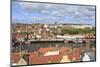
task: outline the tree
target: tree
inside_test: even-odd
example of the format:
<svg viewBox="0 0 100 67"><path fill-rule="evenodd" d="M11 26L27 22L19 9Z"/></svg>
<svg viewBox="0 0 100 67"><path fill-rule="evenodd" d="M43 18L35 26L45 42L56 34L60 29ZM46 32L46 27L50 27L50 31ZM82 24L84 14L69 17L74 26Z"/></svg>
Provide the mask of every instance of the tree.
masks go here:
<svg viewBox="0 0 100 67"><path fill-rule="evenodd" d="M66 29L62 29L62 33L60 34L84 34L95 33L95 28L91 29L90 28L78 29L72 28L68 28Z"/></svg>

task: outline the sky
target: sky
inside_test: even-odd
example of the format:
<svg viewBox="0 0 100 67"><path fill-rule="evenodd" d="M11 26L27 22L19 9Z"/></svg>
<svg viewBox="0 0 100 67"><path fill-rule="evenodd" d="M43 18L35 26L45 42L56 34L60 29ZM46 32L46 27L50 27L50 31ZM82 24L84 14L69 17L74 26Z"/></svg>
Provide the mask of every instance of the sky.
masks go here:
<svg viewBox="0 0 100 67"><path fill-rule="evenodd" d="M58 24L63 23L73 23L86 24L90 24L95 25L95 6L91 5L93 6L79 5L63 4L59 4L43 3L29 2L25 2L13 1L12 4L12 23L42 23L51 24L57 22Z"/></svg>

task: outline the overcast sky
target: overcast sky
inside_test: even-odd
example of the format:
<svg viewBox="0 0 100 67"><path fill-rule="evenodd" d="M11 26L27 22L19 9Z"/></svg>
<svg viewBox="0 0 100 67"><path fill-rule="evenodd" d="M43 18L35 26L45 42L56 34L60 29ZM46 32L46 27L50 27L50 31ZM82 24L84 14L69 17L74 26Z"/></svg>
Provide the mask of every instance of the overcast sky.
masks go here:
<svg viewBox="0 0 100 67"><path fill-rule="evenodd" d="M95 6L85 6L75 5L55 4L42 3L28 2L19 2L13 1L12 4L12 23L39 23L37 22L42 23L55 23L53 22L62 23L82 23L95 25Z"/></svg>

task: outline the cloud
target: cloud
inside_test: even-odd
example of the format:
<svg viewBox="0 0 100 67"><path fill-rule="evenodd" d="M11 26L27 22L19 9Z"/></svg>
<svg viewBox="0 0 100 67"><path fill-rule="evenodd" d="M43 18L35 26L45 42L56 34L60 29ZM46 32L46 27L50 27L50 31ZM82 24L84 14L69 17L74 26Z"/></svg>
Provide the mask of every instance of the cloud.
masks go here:
<svg viewBox="0 0 100 67"><path fill-rule="evenodd" d="M68 20L72 21L71 20L78 22L77 21L83 22L81 21L87 22L87 18L89 20L95 20L95 7L93 6L85 6L71 5L59 5L61 4L57 5L59 4L54 4L40 3L36 3L32 2L34 3L30 2L17 2L17 6L18 4L23 10L25 16L29 16L29 19L30 17L33 21L33 17L32 17L33 15L36 19L37 18L42 21L57 21L57 20L61 21L65 20L65 17L68 17L71 18L66 20L70 21Z"/></svg>

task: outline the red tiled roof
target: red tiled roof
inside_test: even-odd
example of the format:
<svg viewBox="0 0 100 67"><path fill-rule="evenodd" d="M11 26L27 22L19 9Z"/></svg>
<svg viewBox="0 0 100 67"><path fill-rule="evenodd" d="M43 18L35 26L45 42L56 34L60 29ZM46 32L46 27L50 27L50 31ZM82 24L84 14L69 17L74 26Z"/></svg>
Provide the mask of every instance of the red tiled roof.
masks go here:
<svg viewBox="0 0 100 67"><path fill-rule="evenodd" d="M68 55L68 59L72 60L73 58L73 54L72 53Z"/></svg>
<svg viewBox="0 0 100 67"><path fill-rule="evenodd" d="M48 56L44 56L40 55L42 56L37 56L33 54L34 55L30 55L30 57L29 57L31 61L31 64L43 64L51 62L53 63L57 63L61 61L62 57L61 55L56 55Z"/></svg>
<svg viewBox="0 0 100 67"><path fill-rule="evenodd" d="M40 48L39 51L41 53L45 53L53 49L51 48Z"/></svg>
<svg viewBox="0 0 100 67"><path fill-rule="evenodd" d="M57 63L61 61L62 57L61 55L54 55L50 56L50 61L54 63Z"/></svg>
<svg viewBox="0 0 100 67"><path fill-rule="evenodd" d="M60 54L64 54L65 52L69 52L70 49L67 47L63 47L59 50Z"/></svg>
<svg viewBox="0 0 100 67"><path fill-rule="evenodd" d="M13 53L12 56L12 63L18 63L18 62L21 58L20 54L16 53Z"/></svg>
<svg viewBox="0 0 100 67"><path fill-rule="evenodd" d="M49 57L47 56L32 56L28 57L31 59L31 64L44 64L48 62L49 61Z"/></svg>

